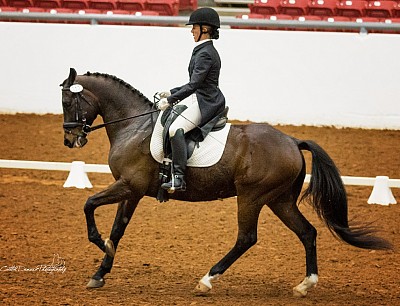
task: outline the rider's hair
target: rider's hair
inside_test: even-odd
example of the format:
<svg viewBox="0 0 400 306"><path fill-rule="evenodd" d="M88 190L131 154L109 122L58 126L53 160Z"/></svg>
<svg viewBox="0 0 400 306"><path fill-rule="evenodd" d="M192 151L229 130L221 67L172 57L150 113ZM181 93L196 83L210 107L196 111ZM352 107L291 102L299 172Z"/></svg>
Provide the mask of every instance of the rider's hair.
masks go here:
<svg viewBox="0 0 400 306"><path fill-rule="evenodd" d="M215 39L215 40L219 38L219 29L216 27L215 27L208 25L203 25L203 27L207 28L207 32L209 33L211 39Z"/></svg>

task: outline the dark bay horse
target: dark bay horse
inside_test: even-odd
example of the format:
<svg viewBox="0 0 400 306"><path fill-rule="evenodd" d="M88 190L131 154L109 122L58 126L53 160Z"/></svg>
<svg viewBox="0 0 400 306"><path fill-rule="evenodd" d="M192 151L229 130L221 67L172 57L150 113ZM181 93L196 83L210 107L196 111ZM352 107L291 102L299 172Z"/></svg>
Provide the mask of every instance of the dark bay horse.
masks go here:
<svg viewBox="0 0 400 306"><path fill-rule="evenodd" d="M188 168L187 173L187 192L173 193L170 198L185 201L206 201L237 196L238 237L234 246L199 282L195 290L203 294L212 288L212 281L222 274L242 255L257 242L257 224L261 209L267 205L280 220L298 236L305 248L306 260L306 275L302 283L293 288L295 296L303 296L318 282L318 273L316 251L316 230L299 211L297 203L303 185L306 172L305 161L301 150L311 151L312 157L311 181L300 199L308 201L335 237L358 248L387 250L393 248L389 242L376 236L370 227L349 226L346 192L339 173L333 161L323 149L313 141L297 139L284 134L267 124L251 124L247 125L232 125L222 158L216 165L205 168ZM84 206L89 240L100 248L105 254L102 263L87 285L91 288L103 287L105 275L111 271L114 256L119 242L141 198L145 196L156 197L159 185L159 165L151 156L149 146L153 123L157 113L152 103L136 89L114 76L97 73L89 73L77 76L76 71L71 68L69 76L62 84L62 99L64 118L64 144L71 148L84 146L87 141L86 137L96 116L100 115L105 123L106 131L110 142L109 163L115 182L106 189L88 198ZM96 226L94 212L97 207L119 202L116 216L109 239L103 240Z"/></svg>

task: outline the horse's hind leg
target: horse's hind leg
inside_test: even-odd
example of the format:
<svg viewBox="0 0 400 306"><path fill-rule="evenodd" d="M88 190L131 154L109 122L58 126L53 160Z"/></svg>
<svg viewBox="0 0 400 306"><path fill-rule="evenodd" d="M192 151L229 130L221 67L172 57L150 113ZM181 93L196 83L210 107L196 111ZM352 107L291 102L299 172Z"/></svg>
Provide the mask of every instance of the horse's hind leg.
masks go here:
<svg viewBox="0 0 400 306"><path fill-rule="evenodd" d="M244 199L244 196L238 197L238 235L237 240L233 248L214 266L211 269L199 282L194 291L199 294L204 294L211 290L212 286L211 281L216 279L221 275L242 255L257 242L257 232L258 218L263 205L258 205L254 202Z"/></svg>
<svg viewBox="0 0 400 306"><path fill-rule="evenodd" d="M119 203L118 208L113 226L111 231L110 238L112 242L111 246L113 250L107 251L99 268L93 276L87 285L87 288L98 288L104 286L105 282L104 280L104 276L111 271L114 259L114 254L118 246L120 240L124 234L126 228L137 206L138 202L130 199Z"/></svg>
<svg viewBox="0 0 400 306"><path fill-rule="evenodd" d="M308 290L316 285L318 281L317 254L316 253L316 241L317 231L300 212L296 204L296 200L290 199L291 200L284 201L280 200L269 206L276 216L291 230L299 237L305 249L306 257L306 276L302 283L293 288L293 294L299 297L303 297L307 295Z"/></svg>

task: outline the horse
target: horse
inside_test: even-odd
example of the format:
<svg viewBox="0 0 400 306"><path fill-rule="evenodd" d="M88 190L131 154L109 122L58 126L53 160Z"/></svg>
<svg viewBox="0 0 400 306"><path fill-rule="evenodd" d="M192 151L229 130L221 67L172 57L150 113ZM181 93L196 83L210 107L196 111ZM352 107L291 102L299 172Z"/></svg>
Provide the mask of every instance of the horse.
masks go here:
<svg viewBox="0 0 400 306"><path fill-rule="evenodd" d="M202 277L194 289L197 294L208 294L213 286L212 282L222 275L229 267L257 242L257 225L261 209L266 205L295 234L304 246L306 261L306 274L304 280L292 289L295 296L303 297L318 283L318 271L316 251L317 231L298 209L298 202L307 201L334 236L345 243L363 249L386 250L392 249L391 243L375 234L376 230L369 225L349 225L347 195L337 167L325 150L312 140L301 140L285 134L265 122L242 125L232 124L221 159L215 165L205 168L191 167L186 171L187 187L185 192L177 192L170 195L171 199L190 202L199 201L209 201L236 196L238 229L237 239L231 250ZM87 284L87 288L98 288L104 286L106 274L111 272L114 256L120 240L140 200L145 196L156 198L159 186L159 163L152 158L149 146L155 119L158 115L158 111L152 102L138 90L117 77L103 73L89 73L78 75L75 69L71 68L68 78L62 82L62 102L64 122L64 145L70 148L80 148L86 144L89 132L104 126L110 142L108 162L115 181L104 190L89 197L84 206L89 241L102 250L105 254L100 266ZM94 215L95 209L101 206L118 202L118 208L109 238L103 239L97 228ZM306 173L306 164L302 150L310 151L312 157L311 178L307 188L301 193ZM90 126L98 115L102 117L104 123L94 127Z"/></svg>

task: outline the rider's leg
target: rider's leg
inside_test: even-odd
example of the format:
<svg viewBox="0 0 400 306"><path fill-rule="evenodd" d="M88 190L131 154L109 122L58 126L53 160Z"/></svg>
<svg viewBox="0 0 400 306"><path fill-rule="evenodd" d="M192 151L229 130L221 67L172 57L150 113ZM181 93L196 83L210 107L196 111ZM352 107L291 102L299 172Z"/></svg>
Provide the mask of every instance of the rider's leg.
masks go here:
<svg viewBox="0 0 400 306"><path fill-rule="evenodd" d="M201 121L201 113L195 96L191 103L185 104L189 107L180 115L176 119L171 125L169 130L169 134L171 141L172 155L173 173L171 181L164 183L161 187L171 192L177 190L184 191L186 188L185 177L184 179L187 161L187 148L184 134L198 126Z"/></svg>

